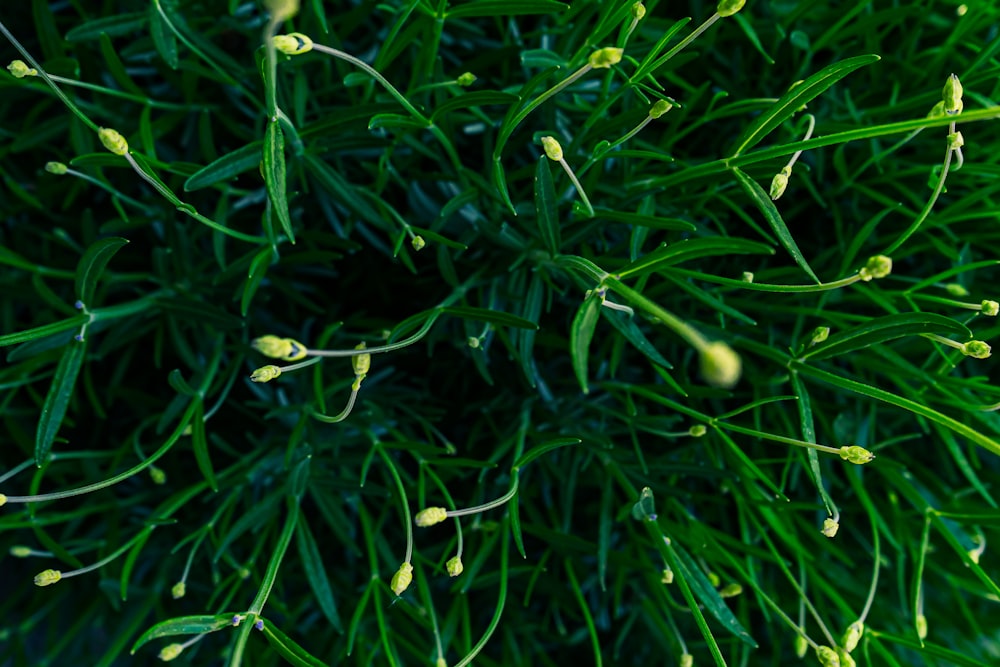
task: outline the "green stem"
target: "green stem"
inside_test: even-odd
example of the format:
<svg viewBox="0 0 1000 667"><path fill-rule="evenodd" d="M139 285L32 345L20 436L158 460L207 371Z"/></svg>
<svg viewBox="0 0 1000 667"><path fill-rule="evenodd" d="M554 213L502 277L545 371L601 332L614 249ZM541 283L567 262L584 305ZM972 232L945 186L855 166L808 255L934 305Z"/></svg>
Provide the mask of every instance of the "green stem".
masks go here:
<svg viewBox="0 0 1000 667"><path fill-rule="evenodd" d="M943 167L935 189L920 214L911 224L882 254L890 255L906 242L920 227L929 215L931 210L944 189L945 182L948 175L950 165L954 150L949 146L946 151L946 155L943 163Z"/></svg>

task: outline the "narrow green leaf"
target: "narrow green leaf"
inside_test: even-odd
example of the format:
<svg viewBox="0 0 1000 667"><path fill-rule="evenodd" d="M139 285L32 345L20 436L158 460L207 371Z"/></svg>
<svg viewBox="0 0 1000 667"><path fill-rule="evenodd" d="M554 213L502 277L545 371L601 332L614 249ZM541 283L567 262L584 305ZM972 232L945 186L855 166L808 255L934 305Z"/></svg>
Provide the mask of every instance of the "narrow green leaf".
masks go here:
<svg viewBox="0 0 1000 667"><path fill-rule="evenodd" d="M426 123L409 115L393 113L382 113L374 116L369 120L368 129L384 128L391 129L423 129L427 127Z"/></svg>
<svg viewBox="0 0 1000 667"><path fill-rule="evenodd" d="M282 632L269 621L263 621L262 631L273 649L295 667L327 667L327 663L315 657Z"/></svg>
<svg viewBox="0 0 1000 667"><path fill-rule="evenodd" d="M251 262L241 301L241 316L246 317L250 303L266 273L273 257L273 251L272 246L268 245L257 252Z"/></svg>
<svg viewBox="0 0 1000 667"><path fill-rule="evenodd" d="M654 363L668 369L674 368L658 351L646 337L634 320L624 312L603 308L600 313L640 352Z"/></svg>
<svg viewBox="0 0 1000 667"><path fill-rule="evenodd" d="M190 192L228 180L242 173L258 167L262 158L262 141L255 141L247 145L221 156L193 174L185 181L184 190Z"/></svg>
<svg viewBox="0 0 1000 667"><path fill-rule="evenodd" d="M880 57L876 55L865 55L849 58L831 65L810 77L784 94L769 110L759 115L743 133L732 155L736 156L760 142L763 138L796 112L801 107L811 101L847 75L859 68L878 61Z"/></svg>
<svg viewBox="0 0 1000 667"><path fill-rule="evenodd" d="M58 365L44 403L36 431L35 452L35 464L40 467L47 461L52 445L63 421L86 351L86 341L71 340L66 346Z"/></svg>
<svg viewBox="0 0 1000 667"><path fill-rule="evenodd" d="M550 253L557 254L561 245L560 230L560 223L556 208L556 197L548 157L543 155L538 158L535 179L534 188L537 219L542 240Z"/></svg>
<svg viewBox="0 0 1000 667"><path fill-rule="evenodd" d="M130 653L134 655L137 650L150 641L164 637L180 635L193 635L214 632L226 627L231 627L234 614L230 613L224 613L215 615L197 615L178 617L160 622L150 628L140 636L132 646Z"/></svg>
<svg viewBox="0 0 1000 667"><path fill-rule="evenodd" d="M20 332L0 336L0 347L21 343L51 335L64 331L79 327L85 322L89 320L87 315L82 314L75 317Z"/></svg>
<svg viewBox="0 0 1000 667"><path fill-rule="evenodd" d="M190 386L184 378L180 370L181 369L175 369L168 375L168 384L180 394L185 396L192 397L197 395L197 391Z"/></svg>
<svg viewBox="0 0 1000 667"><path fill-rule="evenodd" d="M669 245L665 244L615 272L621 278L642 276L670 266L705 257L739 254L773 254L774 250L766 244L735 237L709 237L686 239Z"/></svg>
<svg viewBox="0 0 1000 667"><path fill-rule="evenodd" d="M534 323L506 312L483 308L458 306L449 306L438 309L442 313L476 321L486 322L500 326L508 326L523 329L538 329L538 325Z"/></svg>
<svg viewBox="0 0 1000 667"><path fill-rule="evenodd" d="M533 448L517 459L513 466L513 470L518 471L532 461L549 452L562 447L579 444L583 441L578 438L568 437L563 438L557 438L543 443Z"/></svg>
<svg viewBox="0 0 1000 667"><path fill-rule="evenodd" d="M110 36L119 36L128 34L141 29L148 19L147 12L117 14L85 22L73 28L67 32L65 37L67 41L74 42L86 41L99 38L103 34Z"/></svg>
<svg viewBox="0 0 1000 667"><path fill-rule="evenodd" d="M343 626L336 605L328 576L322 560L322 555L310 529L305 514L299 516L299 524L296 531L297 546L302 562L306 577L309 582L316 600L325 617L337 632L343 633Z"/></svg>
<svg viewBox="0 0 1000 667"><path fill-rule="evenodd" d="M696 225L690 222L676 218L666 218L655 216L609 210L598 207L595 210L595 219L601 219L655 229L686 231L693 231L697 229Z"/></svg>
<svg viewBox="0 0 1000 667"><path fill-rule="evenodd" d="M290 217L286 193L286 166L284 152L284 135L277 121L267 123L265 134L263 150L263 168L266 186L273 210L290 241L295 242Z"/></svg>
<svg viewBox="0 0 1000 667"><path fill-rule="evenodd" d="M199 398L196 403L196 409L191 424L192 447L199 470L214 492L218 492L218 484L210 458L205 428L204 408L203 401Z"/></svg>
<svg viewBox="0 0 1000 667"><path fill-rule="evenodd" d="M93 296L97 283L107 264L116 252L129 242L126 238L112 237L97 241L88 247L77 266L75 280L75 290L81 302L89 304Z"/></svg>
<svg viewBox="0 0 1000 667"><path fill-rule="evenodd" d="M574 372L583 392L589 394L588 375L589 349L601 308L601 297L595 290L582 303L577 312L570 329L570 350Z"/></svg>
<svg viewBox="0 0 1000 667"><path fill-rule="evenodd" d="M438 105L430 116L432 122L436 122L440 118L454 111L467 108L494 105L501 105L514 104L520 101L520 97L515 94L489 90L464 93L452 98Z"/></svg>
<svg viewBox="0 0 1000 667"><path fill-rule="evenodd" d="M824 342L808 349L798 358L802 360L811 359L824 359L845 354L874 345L902 337L930 333L959 336L961 341L972 339L972 332L964 325L950 318L933 313L917 312L915 313L901 313L882 316L831 336Z"/></svg>
<svg viewBox="0 0 1000 667"><path fill-rule="evenodd" d="M171 69L177 70L179 64L177 42L176 35L168 28L155 5L151 4L149 11L150 33L155 47L157 51Z"/></svg>
<svg viewBox="0 0 1000 667"><path fill-rule="evenodd" d="M149 184L155 188L163 197L176 207L181 208L190 208L190 206L181 201L158 175L150 160L143 155L137 152L132 152L131 157L135 161L139 168L149 179Z"/></svg>
<svg viewBox="0 0 1000 667"><path fill-rule="evenodd" d="M137 95L145 95L145 91L134 82L127 71L123 62L115 50L110 37L106 33L102 33L99 38L101 52L107 66L107 71L118 84L125 90Z"/></svg>
<svg viewBox="0 0 1000 667"><path fill-rule="evenodd" d="M638 82L666 62L667 57L658 58L660 54L675 34L691 21L690 16L677 21L667 30L660 36L654 47L650 50L642 61L634 74L631 78L631 81Z"/></svg>
<svg viewBox="0 0 1000 667"><path fill-rule="evenodd" d="M551 0L475 0L453 7L446 12L447 19L489 16L487 17L538 14L549 14L561 12L569 9L569 5Z"/></svg>
<svg viewBox="0 0 1000 667"><path fill-rule="evenodd" d="M524 545L523 534L519 511L519 496L515 495L508 504L511 528L511 532L514 539L515 545L522 558L526 559L527 557Z"/></svg>
<svg viewBox="0 0 1000 667"><path fill-rule="evenodd" d="M821 282L815 274L802 254L787 227L769 196L758 183L738 168L734 167L732 171L739 181L745 192L750 196L754 203L763 214L784 248L788 251L797 264L801 268L817 283Z"/></svg>

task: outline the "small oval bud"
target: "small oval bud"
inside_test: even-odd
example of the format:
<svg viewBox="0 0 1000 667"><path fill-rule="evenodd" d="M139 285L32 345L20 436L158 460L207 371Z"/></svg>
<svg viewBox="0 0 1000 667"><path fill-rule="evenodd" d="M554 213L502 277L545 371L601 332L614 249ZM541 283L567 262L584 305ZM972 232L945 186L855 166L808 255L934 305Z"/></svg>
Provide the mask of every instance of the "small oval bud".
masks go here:
<svg viewBox="0 0 1000 667"><path fill-rule="evenodd" d="M716 13L723 17L731 16L739 12L745 6L745 0L720 0L717 5Z"/></svg>
<svg viewBox="0 0 1000 667"><path fill-rule="evenodd" d="M746 271L742 273L741 279L743 282L752 283L754 282L754 273L752 272Z"/></svg>
<svg viewBox="0 0 1000 667"><path fill-rule="evenodd" d="M915 622L916 630L919 638L922 642L927 637L928 631L928 624L925 615L921 613L917 615Z"/></svg>
<svg viewBox="0 0 1000 667"><path fill-rule="evenodd" d="M952 133L947 136L948 146L950 150L958 150L964 146L964 137L960 131L955 131L957 132Z"/></svg>
<svg viewBox="0 0 1000 667"><path fill-rule="evenodd" d="M551 160L558 162L563 161L563 150L558 140L551 136L546 136L541 138L541 140L545 154Z"/></svg>
<svg viewBox="0 0 1000 667"><path fill-rule="evenodd" d="M179 599L184 597L186 593L186 585L184 581L180 581L174 585L171 589L171 594L173 599Z"/></svg>
<svg viewBox="0 0 1000 667"><path fill-rule="evenodd" d="M11 556L18 558L25 558L31 555L32 551L29 547L21 545L16 545L9 548L9 552Z"/></svg>
<svg viewBox="0 0 1000 667"><path fill-rule="evenodd" d="M808 642L804 636L800 635L796 635L794 642L794 648L796 656L800 659L804 658L809 648Z"/></svg>
<svg viewBox="0 0 1000 667"><path fill-rule="evenodd" d="M776 201L782 196L786 189L791 173L791 167L785 166L773 178L770 186L769 195L772 201Z"/></svg>
<svg viewBox="0 0 1000 667"><path fill-rule="evenodd" d="M282 338L272 335L268 335L252 340L251 345L254 349L271 358L277 358L287 361L297 361L307 356L308 349L296 340L289 338Z"/></svg>
<svg viewBox="0 0 1000 667"><path fill-rule="evenodd" d="M932 108L928 113L926 117L929 118L937 118L946 115L943 101L935 104Z"/></svg>
<svg viewBox="0 0 1000 667"><path fill-rule="evenodd" d="M257 383L265 383L277 378L281 375L281 371L280 367L273 365L266 365L253 371L250 377L251 381Z"/></svg>
<svg viewBox="0 0 1000 667"><path fill-rule="evenodd" d="M975 340L963 344L960 349L963 354L977 359L985 359L991 356L991 346L983 341Z"/></svg>
<svg viewBox="0 0 1000 667"><path fill-rule="evenodd" d="M978 549L972 549L967 551L967 554L970 560L975 564L979 564L982 552ZM12 547L11 552L13 556L14 547Z"/></svg>
<svg viewBox="0 0 1000 667"><path fill-rule="evenodd" d="M279 23L295 15L299 9L299 0L265 0L265 5L272 16L272 20Z"/></svg>
<svg viewBox="0 0 1000 667"><path fill-rule="evenodd" d="M707 383L713 386L724 388L731 388L737 383L741 374L741 360L738 354L725 342L717 341L708 344L706 348L700 352L700 367L701 373Z"/></svg>
<svg viewBox="0 0 1000 667"><path fill-rule="evenodd" d="M743 591L742 586L737 583L730 583L723 587L719 592L719 596L723 598L729 598L739 596Z"/></svg>
<svg viewBox="0 0 1000 667"><path fill-rule="evenodd" d="M446 569L450 577L458 577L464 570L464 566L462 560L458 555L446 561Z"/></svg>
<svg viewBox="0 0 1000 667"><path fill-rule="evenodd" d="M713 587L718 587L721 583L718 575L714 572L709 571L706 576Z"/></svg>
<svg viewBox="0 0 1000 667"><path fill-rule="evenodd" d="M817 657L822 667L840 667L840 661L836 651L829 647L825 646L819 646L816 650Z"/></svg>
<svg viewBox="0 0 1000 667"><path fill-rule="evenodd" d="M481 343L480 339L477 337L468 337L466 342L469 347L473 349L479 348Z"/></svg>
<svg viewBox="0 0 1000 667"><path fill-rule="evenodd" d="M444 521L447 517L447 510L442 507L430 507L424 509L417 513L415 520L416 525L420 527L426 527L434 525Z"/></svg>
<svg viewBox="0 0 1000 667"><path fill-rule="evenodd" d="M654 119L658 119L675 106L670 102L666 100L660 100L653 104L648 113L649 116Z"/></svg>
<svg viewBox="0 0 1000 667"><path fill-rule="evenodd" d="M123 156L128 153L129 149L127 142L123 136L116 130L109 128L99 128L98 135L101 142L106 149L116 155Z"/></svg>
<svg viewBox="0 0 1000 667"><path fill-rule="evenodd" d="M693 667L693 655L686 652L680 656L679 667Z"/></svg>
<svg viewBox="0 0 1000 667"><path fill-rule="evenodd" d="M813 331L811 338L810 345L815 345L824 342L829 336L830 332L830 328L826 326L818 326Z"/></svg>
<svg viewBox="0 0 1000 667"><path fill-rule="evenodd" d="M869 258L864 266L859 270L858 274L861 280L867 282L876 279L884 278L890 274L892 269L892 259L883 255L878 255Z"/></svg>
<svg viewBox="0 0 1000 667"><path fill-rule="evenodd" d="M16 78L20 79L29 76L37 76L38 73L36 69L30 68L21 60L13 60L7 67L8 71Z"/></svg>
<svg viewBox="0 0 1000 667"><path fill-rule="evenodd" d="M631 13L633 18L637 21L642 20L646 14L646 9L642 2L635 2L631 7Z"/></svg>
<svg viewBox="0 0 1000 667"><path fill-rule="evenodd" d="M669 568L665 568L662 572L661 579L661 583L668 585L672 584L674 580L674 572Z"/></svg>
<svg viewBox="0 0 1000 667"><path fill-rule="evenodd" d="M52 174L57 175L63 175L67 173L68 169L67 165L63 163L52 161L46 163L45 167L45 171Z"/></svg>
<svg viewBox="0 0 1000 667"><path fill-rule="evenodd" d="M1 493L0 494L0 507L1 507L6 504L7 500L7 496Z"/></svg>
<svg viewBox="0 0 1000 667"><path fill-rule="evenodd" d="M154 484L159 485L164 485L167 480L167 476L164 470L152 464L149 469L149 475Z"/></svg>
<svg viewBox="0 0 1000 667"><path fill-rule="evenodd" d="M158 655L159 659L165 662L173 660L180 656L184 649L183 645L178 643L174 643L168 645L161 650Z"/></svg>
<svg viewBox="0 0 1000 667"><path fill-rule="evenodd" d="M986 316L993 317L997 316L1000 311L1000 305L998 302L990 300L983 300L981 304L981 313Z"/></svg>
<svg viewBox="0 0 1000 667"><path fill-rule="evenodd" d="M840 666L843 667L856 667L856 663L852 656L844 649L838 647L836 650Z"/></svg>
<svg viewBox="0 0 1000 667"><path fill-rule="evenodd" d="M944 289L948 292L949 295L957 297L965 297L969 295L969 291L960 283L949 283L944 285Z"/></svg>
<svg viewBox="0 0 1000 667"><path fill-rule="evenodd" d="M459 86L463 87L467 87L472 85L478 78L471 72L466 72L457 77L456 82Z"/></svg>
<svg viewBox="0 0 1000 667"><path fill-rule="evenodd" d="M411 240L411 245L415 251L419 252L421 250L426 246L426 241L419 235L415 235Z"/></svg>
<svg viewBox="0 0 1000 667"><path fill-rule="evenodd" d="M404 562L391 579L390 586L391 590L399 597L408 588L412 581L412 565L408 562Z"/></svg>
<svg viewBox="0 0 1000 667"><path fill-rule="evenodd" d="M862 622L859 620L850 624L842 637L841 642L845 650L849 653L855 649L863 634L864 626Z"/></svg>
<svg viewBox="0 0 1000 667"><path fill-rule="evenodd" d="M446 661L443 657L439 657L435 663L435 667L448 667Z"/></svg>
<svg viewBox="0 0 1000 667"><path fill-rule="evenodd" d="M702 424L696 424L689 427L688 434L692 437L699 438L704 436L707 432L707 428Z"/></svg>
<svg viewBox="0 0 1000 667"><path fill-rule="evenodd" d="M622 58L624 49L613 47L607 47L594 51L588 58L588 63L593 69L608 68L619 63Z"/></svg>
<svg viewBox="0 0 1000 667"><path fill-rule="evenodd" d="M54 584L60 581L62 577L61 571L52 569L48 569L41 572L34 577L34 582L36 586L43 587Z"/></svg>
<svg viewBox="0 0 1000 667"><path fill-rule="evenodd" d="M963 88L957 75L953 73L947 79L942 92L942 97L945 113L949 115L954 115L960 113L964 106L962 100L963 92Z"/></svg>
<svg viewBox="0 0 1000 667"><path fill-rule="evenodd" d="M820 532L828 538L834 538L839 530L839 523L832 518L828 518L824 520L823 527Z"/></svg>
<svg viewBox="0 0 1000 667"><path fill-rule="evenodd" d="M284 35L276 35L274 38L274 44L276 49L287 55L300 55L313 49L313 42L311 38L301 33L291 33Z"/></svg>
<svg viewBox="0 0 1000 667"><path fill-rule="evenodd" d="M845 446L840 448L840 454L841 458L855 464L864 464L874 460L874 455L868 450L859 446Z"/></svg>
<svg viewBox="0 0 1000 667"><path fill-rule="evenodd" d="M364 376L369 372L371 363L371 353L366 353L351 357L353 371L356 376ZM356 350L362 350L366 349L366 344L362 342L353 348Z"/></svg>

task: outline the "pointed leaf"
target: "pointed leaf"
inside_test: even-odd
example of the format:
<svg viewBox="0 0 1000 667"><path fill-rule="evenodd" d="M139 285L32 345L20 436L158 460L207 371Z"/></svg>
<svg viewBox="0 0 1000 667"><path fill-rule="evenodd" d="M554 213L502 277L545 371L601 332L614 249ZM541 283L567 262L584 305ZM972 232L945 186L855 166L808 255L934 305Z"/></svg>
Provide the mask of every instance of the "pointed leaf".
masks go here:
<svg viewBox="0 0 1000 667"><path fill-rule="evenodd" d="M667 267L704 257L719 256L726 256L734 254L773 254L774 250L766 244L741 238L729 237L709 237L688 239L667 245L663 245L622 268L615 274L620 278L637 277L660 270Z"/></svg>
<svg viewBox="0 0 1000 667"><path fill-rule="evenodd" d="M296 532L297 547L302 561L306 577L309 582L318 604L324 615L337 632L343 633L343 628L333 595L332 588L322 560L322 555L309 527L307 519L305 514L301 514Z"/></svg>
<svg viewBox="0 0 1000 667"><path fill-rule="evenodd" d="M273 649L295 667L328 667L327 663L315 657L282 632L270 622L263 619L262 631Z"/></svg>
<svg viewBox="0 0 1000 667"><path fill-rule="evenodd" d="M97 241L87 249L78 264L76 271L75 289L79 299L85 304L89 304L92 298L98 280L107 264L116 252L129 242L126 238L112 237Z"/></svg>
<svg viewBox="0 0 1000 667"><path fill-rule="evenodd" d="M267 123L265 134L263 150L263 171L268 194L273 210L290 241L294 244L294 239L288 206L286 191L286 166L284 152L284 135L277 120Z"/></svg>
<svg viewBox="0 0 1000 667"><path fill-rule="evenodd" d="M535 178L535 202L538 225L541 237L547 249L553 254L558 253L561 244L560 233L560 226L556 206L556 196L548 156L542 155L538 161Z"/></svg>
<svg viewBox="0 0 1000 667"><path fill-rule="evenodd" d="M53 443L61 425L74 390L75 384L86 350L86 341L72 340L65 348L57 368L43 406L36 433L35 452L35 462L40 468L47 460Z"/></svg>
<svg viewBox="0 0 1000 667"><path fill-rule="evenodd" d="M184 185L184 190L190 192L228 180L246 171L256 168L260 165L262 156L261 152L262 142L255 141L247 145L221 156L193 174L187 179Z"/></svg>
<svg viewBox="0 0 1000 667"><path fill-rule="evenodd" d="M589 349L601 308L601 297L595 290L584 301L578 310L570 329L570 350L573 368L583 393L589 393L588 376Z"/></svg>
<svg viewBox="0 0 1000 667"><path fill-rule="evenodd" d="M230 613L213 615L198 615L179 617L166 620L156 624L141 635L131 648L131 654L135 654L138 649L150 641L163 637L181 635L193 635L214 632L227 627L231 627L234 614Z"/></svg>
<svg viewBox="0 0 1000 667"><path fill-rule="evenodd" d="M950 318L932 313L919 312L894 314L875 318L863 324L833 335L824 342L806 350L799 359L823 359L845 354L864 348L901 337L931 333L943 335L957 335L963 341L971 339L972 333L966 326Z"/></svg>

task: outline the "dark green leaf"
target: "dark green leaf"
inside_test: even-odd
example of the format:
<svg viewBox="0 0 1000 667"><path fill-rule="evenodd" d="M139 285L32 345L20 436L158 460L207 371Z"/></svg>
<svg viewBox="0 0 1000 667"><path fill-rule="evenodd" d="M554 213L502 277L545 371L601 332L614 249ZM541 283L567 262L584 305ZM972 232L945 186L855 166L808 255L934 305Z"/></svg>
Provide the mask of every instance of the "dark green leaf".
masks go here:
<svg viewBox="0 0 1000 667"><path fill-rule="evenodd" d="M687 239L668 245L664 245L636 260L616 272L620 278L641 276L674 265L705 257L739 254L773 254L773 249L765 244L740 238L728 237L708 237Z"/></svg>
<svg viewBox="0 0 1000 667"><path fill-rule="evenodd" d="M75 289L79 299L84 305L89 305L93 296L97 284L107 264L117 251L130 242L126 238L112 237L97 241L88 248L79 262L76 270Z"/></svg>
<svg viewBox="0 0 1000 667"><path fill-rule="evenodd" d="M551 0L475 0L450 8L446 13L447 19L463 18L485 16L489 17L534 14L549 14L561 12L568 9L569 5Z"/></svg>
<svg viewBox="0 0 1000 667"><path fill-rule="evenodd" d="M693 223L676 218L668 218L609 210L598 207L595 210L595 218L608 220L655 229L686 231L693 231L697 228Z"/></svg>
<svg viewBox="0 0 1000 667"><path fill-rule="evenodd" d="M292 228L286 193L286 167L284 151L284 137L279 122L267 122L263 148L263 168L265 181L272 208L289 240L294 244L294 234Z"/></svg>
<svg viewBox="0 0 1000 667"><path fill-rule="evenodd" d="M972 338L972 332L964 325L950 318L935 313L900 313L874 318L865 323L844 331L833 334L824 342L807 349L799 359L823 359L841 355L898 338L929 333L944 335L957 335L962 342Z"/></svg>
<svg viewBox="0 0 1000 667"><path fill-rule="evenodd" d="M537 329L539 325L506 312L483 308L450 306L439 309L443 313L476 321L487 322L499 326L507 326L524 329Z"/></svg>
<svg viewBox="0 0 1000 667"><path fill-rule="evenodd" d="M40 467L47 461L53 443L65 416L86 351L86 341L71 340L67 345L59 362L43 406L37 428L35 446L35 463Z"/></svg>
<svg viewBox="0 0 1000 667"><path fill-rule="evenodd" d="M149 11L150 33L155 47L157 51L171 69L177 70L179 62L178 57L177 40L175 34L166 26L155 5L151 4Z"/></svg>
<svg viewBox="0 0 1000 667"><path fill-rule="evenodd" d="M192 446L198 468L214 493L218 491L218 483L214 471L209 453L205 430L205 423L203 402L199 397L195 413L190 424L191 428Z"/></svg>
<svg viewBox="0 0 1000 667"><path fill-rule="evenodd" d="M588 377L589 349L601 308L601 296L594 290L579 307L570 329L570 351L574 372L583 392L589 394Z"/></svg>
<svg viewBox="0 0 1000 667"><path fill-rule="evenodd" d="M268 245L257 252L251 263L241 299L241 315L246 317L250 303L266 273L273 257L273 251L272 246Z"/></svg>
<svg viewBox="0 0 1000 667"><path fill-rule="evenodd" d="M120 36L134 32L142 28L148 19L148 14L144 11L134 13L122 13L85 22L69 30L66 35L66 40L72 42L84 41L99 38L103 33L112 36Z"/></svg>
<svg viewBox="0 0 1000 667"><path fill-rule="evenodd" d="M139 637L131 648L131 654L135 654L138 649L150 641L163 637L181 635L193 635L214 632L226 627L231 627L234 614L230 613L213 615L198 615L178 617L160 622L150 628Z"/></svg>
<svg viewBox="0 0 1000 667"><path fill-rule="evenodd" d="M465 93L448 100L437 106L431 115L431 121L433 122L453 111L473 107L493 105L504 105L517 103L520 99L517 95L496 91L486 90Z"/></svg>
<svg viewBox="0 0 1000 667"><path fill-rule="evenodd" d="M543 241L550 253L557 254L561 245L560 230L560 223L556 207L556 197L548 157L543 155L538 158L534 185L536 213L540 234Z"/></svg>
<svg viewBox="0 0 1000 667"><path fill-rule="evenodd" d="M227 181L244 172L258 167L262 160L262 142L256 141L221 156L217 159L191 175L184 184L184 190L189 192L210 186L223 181Z"/></svg>
<svg viewBox="0 0 1000 667"><path fill-rule="evenodd" d="M262 629L263 633L274 650L291 664L297 667L328 667L327 663L313 656L281 631L269 621L264 620Z"/></svg>

